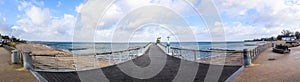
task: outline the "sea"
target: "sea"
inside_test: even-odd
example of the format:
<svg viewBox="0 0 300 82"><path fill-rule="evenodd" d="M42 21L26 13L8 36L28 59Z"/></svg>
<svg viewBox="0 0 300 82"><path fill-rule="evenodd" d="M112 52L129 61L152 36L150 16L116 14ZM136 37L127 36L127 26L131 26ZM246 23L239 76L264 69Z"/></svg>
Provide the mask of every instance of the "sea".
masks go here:
<svg viewBox="0 0 300 82"><path fill-rule="evenodd" d="M55 42L37 41L33 41L30 43L35 43L45 45L45 46L57 49L66 50L64 51L69 51L76 54L81 54L96 53L113 51L117 51L129 49L129 48L140 47L144 46L150 42L136 42L118 43L100 42L93 42L95 43L87 42ZM265 43L264 41L256 42L251 42L238 41L234 42L172 42L170 43L172 47L184 48L187 49L199 50L218 49L237 50L241 50L245 49L252 48L256 47L257 45ZM161 43L164 44L166 44L166 42Z"/></svg>

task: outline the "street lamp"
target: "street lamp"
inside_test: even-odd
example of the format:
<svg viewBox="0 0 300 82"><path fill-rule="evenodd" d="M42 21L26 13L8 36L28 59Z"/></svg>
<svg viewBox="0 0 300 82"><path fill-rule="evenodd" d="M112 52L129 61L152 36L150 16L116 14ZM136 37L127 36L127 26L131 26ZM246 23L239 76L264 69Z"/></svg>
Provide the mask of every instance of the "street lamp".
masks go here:
<svg viewBox="0 0 300 82"><path fill-rule="evenodd" d="M170 39L169 35L167 38L168 40L167 44L168 54L171 52L169 51L170 49L169 50L170 46L170 44L169 37Z"/></svg>

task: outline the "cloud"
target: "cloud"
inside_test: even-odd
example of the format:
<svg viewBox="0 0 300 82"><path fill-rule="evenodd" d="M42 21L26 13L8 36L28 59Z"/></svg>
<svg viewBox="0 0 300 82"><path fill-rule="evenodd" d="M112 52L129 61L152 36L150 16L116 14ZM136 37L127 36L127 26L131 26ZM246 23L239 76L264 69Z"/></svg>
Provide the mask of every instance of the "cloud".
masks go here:
<svg viewBox="0 0 300 82"><path fill-rule="evenodd" d="M73 15L67 14L65 14L61 17L56 17L52 15L50 9L42 7L40 7L37 5L35 5L30 2L20 2L20 4L18 8L23 12L25 12L20 15L20 19L16 21L18 23L10 28L14 31L13 34L13 35L23 39L41 41L72 41L73 34L73 30L75 26L76 20L76 19Z"/></svg>
<svg viewBox="0 0 300 82"><path fill-rule="evenodd" d="M223 19L224 27L226 29L227 35L227 39L236 40L241 39L239 40L267 37L275 36L279 34L281 30L286 29L294 31L300 31L300 17L299 19L300 11L300 2L297 0L274 0L270 1L264 0L249 0L245 1L237 0L218 0L216 1L215 2L217 7Z"/></svg>
<svg viewBox="0 0 300 82"><path fill-rule="evenodd" d="M25 9L32 6L33 5L40 7L43 7L44 6L44 2L43 1L29 0L31 1L17 0L16 1L19 5L18 6L18 10L21 11L24 9Z"/></svg>
<svg viewBox="0 0 300 82"><path fill-rule="evenodd" d="M130 31L135 30L135 35L132 36L137 41L143 41L135 38L141 38L147 41L151 40L158 35L173 36L170 32L160 29L159 25L169 26L167 22L157 23L158 27L148 26L144 27L143 26L145 22L151 20L155 22L160 21L159 18L173 22L172 27L174 32L178 32L178 36L191 38L185 34L187 33L194 34L198 41L210 41L207 39L212 39L212 34L220 36L226 36L226 40L240 40L274 36L280 33L281 30L286 29L296 30L300 31L300 2L296 0L278 0L270 1L252 0L248 1L234 0L216 0L214 1L221 18L224 21L215 22L211 22L212 27L205 27L204 21L195 13L191 7L182 0L124 0L116 1L112 5L110 0L89 0L88 2L84 2L73 8L79 15L78 19L80 23L75 27L76 18L73 15L67 14L57 17L52 15L51 9L44 7L44 2L42 1L32 0L31 2L21 1L19 3L18 9L22 14L18 15L19 20L17 20L17 24L10 28L14 30L14 34L29 40L48 40L71 41L73 36L74 27L76 32L84 34L78 36L87 38L89 40L94 39L97 41L110 41L117 27L118 26L129 25L125 27L133 29L126 29L119 32L125 35L131 36ZM145 6L158 6L166 8L177 14L184 19L188 26L180 25L180 24L175 16L176 15L167 15L168 13L161 11L161 12L149 9L139 12L140 14L131 15L130 19L126 20L130 14ZM210 13L219 14L210 10L214 8L203 8L208 5L202 5L200 15L206 18L210 21ZM197 0L189 0L193 5L202 4ZM155 11L155 13L144 13L148 11ZM57 6L58 8L62 2L58 1ZM88 35L97 37L99 38L89 37L85 37ZM2 17L0 19L5 21L6 17ZM143 28L137 31L137 27L143 27ZM125 18L125 22L119 23L123 19ZM2 27L8 25L1 24ZM102 10L106 12L98 12ZM191 31L184 31L188 29ZM223 29L224 33L221 32ZM107 8L106 6L111 6ZM165 34L161 32L166 32Z"/></svg>
<svg viewBox="0 0 300 82"><path fill-rule="evenodd" d="M75 6L75 10L77 13L81 13L80 12L83 6L83 3L81 3L81 4L76 7Z"/></svg>
<svg viewBox="0 0 300 82"><path fill-rule="evenodd" d="M106 32L110 30L114 31L119 26L127 28L119 32L124 34L121 35L124 36L131 35L130 31L134 30L139 31L135 28L142 26L147 23L151 22L151 21L155 23L161 21L161 23L156 23L161 25L169 23L172 21L174 25L168 28L174 28L176 29L172 29L177 32L182 36L186 36L185 38L191 38L191 36L187 36L187 35L184 30L190 29L189 25L180 25L179 19L178 17L174 17L174 13L178 15L178 16L182 18L195 15L198 13L192 12L193 8L189 8L188 4L180 0L167 0L163 1L159 0L142 0L144 1L136 0L123 0L117 1L112 4L108 4L111 2L109 1L104 1L98 0L99 2L96 2L97 0L94 1L89 1L85 3L78 5L75 10L80 13L80 19L82 20L79 20L81 26L77 29L79 32L75 34L80 34L81 33L85 35L81 35L82 39L87 39L88 38L83 36L91 36L95 35L91 33L89 34L86 33L93 32L92 30L96 27L97 27L96 31L99 32L104 32L102 33L96 33L95 37L101 36L101 38L96 38L96 41L100 41L104 40L108 41L107 38L111 38L113 36L110 34L108 34L112 36L103 36L103 34L108 35ZM155 6L159 7L163 7L170 10L171 11L168 11L173 13L164 12L164 10L159 11L160 9L161 8L155 9L156 8L152 9L151 8L142 10L140 8L146 7L149 6ZM141 36L148 36L149 31L145 31L145 33L138 34ZM168 20L170 22L164 22L158 19ZM154 39L150 37L148 38L140 38L141 39ZM132 15L133 12L137 13L141 13L139 14L134 14ZM102 10L106 12L98 12ZM96 3L100 3L101 1L101 4L94 4ZM190 33L195 33L193 32L187 31ZM91 30L89 31L85 30L87 29ZM95 24L97 25L92 25ZM123 26L126 25L128 26ZM145 41L147 40L142 40Z"/></svg>
<svg viewBox="0 0 300 82"><path fill-rule="evenodd" d="M47 23L48 19L50 19L51 15L50 17L50 10L47 8L42 9L38 7L34 6L32 6L32 7L26 10L25 11L26 15L31 19L32 23L36 24L37 25L41 25Z"/></svg>
<svg viewBox="0 0 300 82"><path fill-rule="evenodd" d="M271 24L275 26L277 25L286 24L295 24L299 23L300 18L298 17L300 14L300 2L297 0L274 0L270 1L252 0L247 1L235 0L226 0L224 1L216 1L219 9L221 12L222 13L227 15L225 16L228 16L233 19L245 21L246 20L252 20L252 23L250 24L261 24L259 23L266 24ZM236 12L240 12L241 13L236 13ZM240 16L243 15L245 16Z"/></svg>

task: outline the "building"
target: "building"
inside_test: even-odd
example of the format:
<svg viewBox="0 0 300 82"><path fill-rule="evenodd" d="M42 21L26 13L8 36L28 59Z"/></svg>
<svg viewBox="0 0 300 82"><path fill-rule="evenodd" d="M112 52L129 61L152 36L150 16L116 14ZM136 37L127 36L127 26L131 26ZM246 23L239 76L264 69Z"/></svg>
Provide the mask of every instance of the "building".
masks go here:
<svg viewBox="0 0 300 82"><path fill-rule="evenodd" d="M294 41L298 39L294 36L285 36L281 38L283 39L281 40L290 41Z"/></svg>

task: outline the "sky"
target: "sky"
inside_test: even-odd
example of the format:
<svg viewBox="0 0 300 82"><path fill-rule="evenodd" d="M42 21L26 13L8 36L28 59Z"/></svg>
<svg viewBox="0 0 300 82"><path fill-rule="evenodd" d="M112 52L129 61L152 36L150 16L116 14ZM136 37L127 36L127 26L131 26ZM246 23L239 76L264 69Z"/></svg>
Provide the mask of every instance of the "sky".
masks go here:
<svg viewBox="0 0 300 82"><path fill-rule="evenodd" d="M75 39L86 39L86 37L93 38L91 40L99 42L108 42L113 40L120 41L154 41L158 37L162 37L162 41L166 41L166 37L170 36L171 41L213 41L213 37L224 36L224 41L241 41L249 39L269 37L278 35L283 30L300 31L300 2L297 0L219 0L212 0L212 5L208 5L200 0L121 0L113 2L99 0L101 2L96 2L97 0L0 0L0 33L4 35L8 35L31 41L65 41L69 42ZM105 7L101 10L104 5Z"/></svg>

